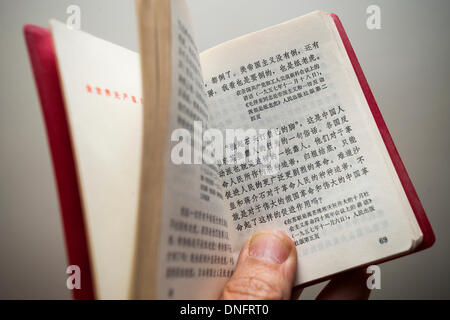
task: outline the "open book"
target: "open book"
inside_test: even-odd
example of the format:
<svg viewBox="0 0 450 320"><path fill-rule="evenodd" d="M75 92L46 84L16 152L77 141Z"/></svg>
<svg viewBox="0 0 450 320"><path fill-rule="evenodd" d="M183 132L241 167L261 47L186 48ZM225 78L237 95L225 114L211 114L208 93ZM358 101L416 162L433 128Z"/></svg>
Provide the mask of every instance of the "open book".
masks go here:
<svg viewBox="0 0 450 320"><path fill-rule="evenodd" d="M51 21L50 30L26 25L25 33L48 132L66 235L69 263L80 266L82 271L82 288L74 291L75 298L123 299L130 298L196 299L217 298L232 272L242 245L256 230L274 228L286 232L296 244L299 260L295 285L306 285L325 280L336 273L384 261L430 247L434 241L434 235L423 208L399 156L342 25L336 15L317 11L279 25L229 41L199 54L196 48L188 8L183 0L137 0L140 55L82 32L69 29L62 23ZM228 134L240 130L248 133L244 140L228 139ZM210 147L222 137L227 137L221 150ZM250 148L254 139L262 148Z"/></svg>

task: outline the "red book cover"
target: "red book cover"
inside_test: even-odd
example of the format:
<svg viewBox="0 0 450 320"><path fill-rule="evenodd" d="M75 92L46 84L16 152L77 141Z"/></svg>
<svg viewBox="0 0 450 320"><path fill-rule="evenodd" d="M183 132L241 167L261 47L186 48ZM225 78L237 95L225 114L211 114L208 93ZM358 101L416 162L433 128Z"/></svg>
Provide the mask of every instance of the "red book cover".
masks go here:
<svg viewBox="0 0 450 320"><path fill-rule="evenodd" d="M340 20L336 14L329 14L334 21L347 53L357 77L374 119L384 142L401 183L423 234L423 242L417 247L415 251L423 250L432 246L435 241L435 236L419 198L411 181L394 143L373 95L356 56L349 39Z"/></svg>
<svg viewBox="0 0 450 320"><path fill-rule="evenodd" d="M48 29L32 25L26 25L23 30L37 89L39 96L49 144L58 193L65 235L67 252L69 265L78 265L81 270L81 289L73 289L73 297L78 300L83 299L94 299L94 292L90 266L87 240L76 169L62 92L60 86L57 64L51 34ZM60 285L65 286L65 282Z"/></svg>
<svg viewBox="0 0 450 320"><path fill-rule="evenodd" d="M39 95L52 157L66 239L66 245L70 264L78 265L82 271L82 290L73 290L74 299L95 299L90 269L88 248L76 170L70 136L58 74L54 49L49 29L28 25L24 29L24 33ZM400 157L371 91L351 44L337 15L330 14L335 23L370 109L403 187L423 234L423 240L416 251L425 249L433 245L435 238L433 231L417 194ZM308 286L327 279L323 278L307 284Z"/></svg>

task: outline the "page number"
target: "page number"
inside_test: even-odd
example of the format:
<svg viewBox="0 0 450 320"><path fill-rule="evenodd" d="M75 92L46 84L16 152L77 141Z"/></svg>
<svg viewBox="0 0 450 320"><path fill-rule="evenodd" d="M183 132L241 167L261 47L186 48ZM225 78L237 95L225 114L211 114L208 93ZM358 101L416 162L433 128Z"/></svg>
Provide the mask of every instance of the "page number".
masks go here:
<svg viewBox="0 0 450 320"><path fill-rule="evenodd" d="M380 237L379 239L379 243L382 244L384 244L388 242L388 239L385 235L384 237Z"/></svg>

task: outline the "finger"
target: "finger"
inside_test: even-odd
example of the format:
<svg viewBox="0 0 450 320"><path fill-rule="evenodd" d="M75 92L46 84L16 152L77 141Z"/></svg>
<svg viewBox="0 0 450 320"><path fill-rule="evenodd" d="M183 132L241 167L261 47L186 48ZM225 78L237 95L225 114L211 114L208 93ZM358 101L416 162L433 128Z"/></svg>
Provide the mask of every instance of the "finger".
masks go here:
<svg viewBox="0 0 450 320"><path fill-rule="evenodd" d="M365 300L369 298L370 292L370 288L369 290L366 283L367 279L367 274L365 269L358 269L356 270L348 271L333 278L319 294L317 298L319 300Z"/></svg>
<svg viewBox="0 0 450 320"><path fill-rule="evenodd" d="M295 276L297 260L297 255L294 243L287 235L280 231L275 231L265 230L257 233L246 243L241 251L234 274L227 283L223 291L221 298L226 300L265 299L290 299L292 287Z"/></svg>

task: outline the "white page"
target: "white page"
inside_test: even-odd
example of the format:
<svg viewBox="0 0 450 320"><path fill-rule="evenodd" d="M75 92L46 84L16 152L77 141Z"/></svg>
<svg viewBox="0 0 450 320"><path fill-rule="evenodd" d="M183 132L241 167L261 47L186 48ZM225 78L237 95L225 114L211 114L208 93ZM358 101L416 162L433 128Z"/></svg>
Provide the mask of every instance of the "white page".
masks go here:
<svg viewBox="0 0 450 320"><path fill-rule="evenodd" d="M51 21L51 27L65 100L77 168L88 239L96 296L101 299L122 299L127 297L130 284L134 249L139 179L140 175L142 110L139 54L79 31L71 30L58 21Z"/></svg>
<svg viewBox="0 0 450 320"><path fill-rule="evenodd" d="M296 176L280 182L275 174L275 186L281 188L286 183L289 191L278 198L272 186L265 186L255 191L245 193L241 186L250 187L241 183L227 189L231 196L226 198L229 216L233 216L232 230L233 250L236 256L245 240L255 231L266 228L281 229L291 236L296 243L299 260L296 284L300 284L411 249L418 234L416 221L411 222L413 213L404 193L343 47L335 26L328 13L316 12L271 28L242 37L208 50L200 55L207 92L210 97L211 126L224 130L231 128L282 129L283 124L288 130L280 136L289 139L287 145L282 145L281 161L295 161L289 168L292 177L296 168ZM224 182L231 186L238 176L247 172L224 174ZM345 220L332 226L330 212L340 211L334 218ZM343 184L337 183L337 187L325 187L325 182L330 183L344 176ZM326 133L328 141L316 145L313 136L322 138ZM245 201L245 196L258 197L255 203ZM326 158L328 162L317 167L315 162ZM264 203L271 204L272 199L277 207L264 207ZM303 74L285 77L301 69ZM325 155L319 156L321 146L325 147ZM279 81L262 86L261 84L275 79ZM343 202L354 197L354 202L347 204ZM351 210L346 210L352 205L362 205ZM299 148L296 152L291 138ZM293 200L289 205L286 194ZM272 215L273 220L268 222L268 215ZM357 216L358 210L366 212ZM292 153L288 157L287 146ZM322 170L325 175L318 179ZM310 222L316 218L324 220ZM292 101L284 101L287 96ZM327 169L333 169L329 175ZM344 153L343 159L338 155ZM302 142L306 148L300 147Z"/></svg>

